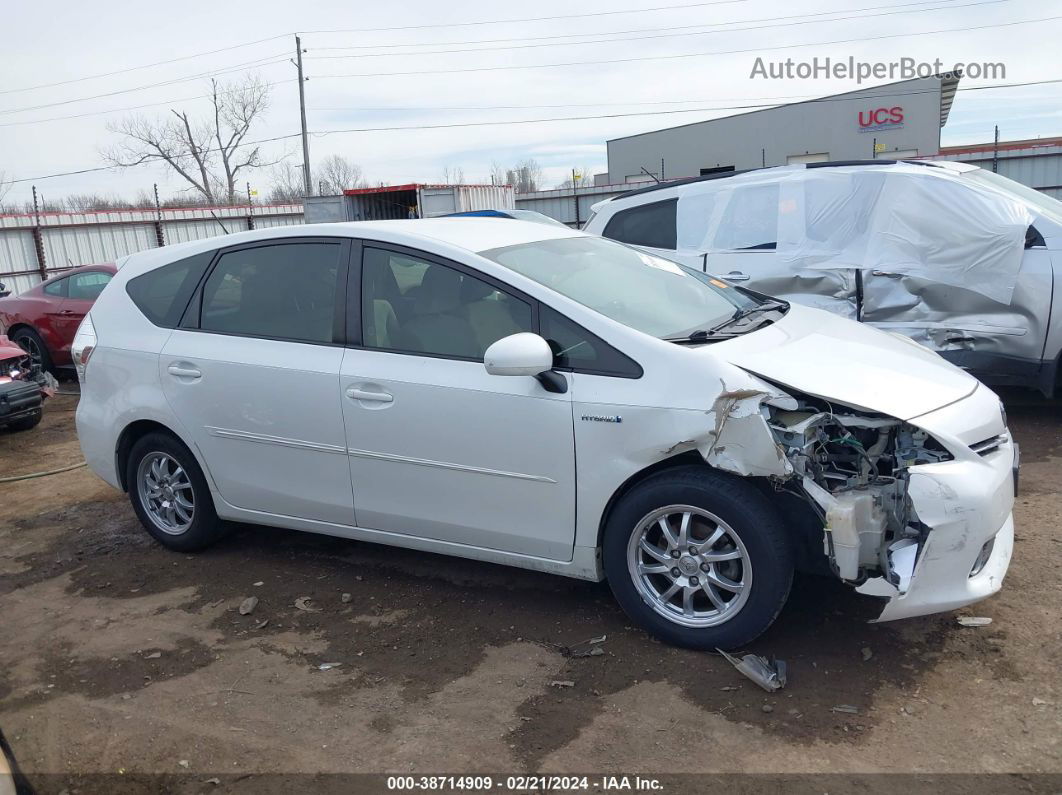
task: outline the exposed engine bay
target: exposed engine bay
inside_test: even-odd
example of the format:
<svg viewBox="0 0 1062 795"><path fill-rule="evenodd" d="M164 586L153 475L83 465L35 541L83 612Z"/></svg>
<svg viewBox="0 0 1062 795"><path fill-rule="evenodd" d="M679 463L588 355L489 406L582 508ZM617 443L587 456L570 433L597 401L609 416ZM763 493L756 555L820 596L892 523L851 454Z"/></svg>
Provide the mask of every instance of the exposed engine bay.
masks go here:
<svg viewBox="0 0 1062 795"><path fill-rule="evenodd" d="M44 400L54 395L59 385L54 377L32 361L31 357L4 335L0 335L0 427L7 426L23 429L31 427L39 420Z"/></svg>
<svg viewBox="0 0 1062 795"><path fill-rule="evenodd" d="M860 584L873 572L883 573L900 592L905 592L919 547L927 528L919 522L908 497L909 467L952 459L951 454L925 431L889 416L860 412L816 398L799 397L795 409L782 409L763 404L768 426L794 472L782 487L807 499L825 527L824 550L835 573L843 580Z"/></svg>

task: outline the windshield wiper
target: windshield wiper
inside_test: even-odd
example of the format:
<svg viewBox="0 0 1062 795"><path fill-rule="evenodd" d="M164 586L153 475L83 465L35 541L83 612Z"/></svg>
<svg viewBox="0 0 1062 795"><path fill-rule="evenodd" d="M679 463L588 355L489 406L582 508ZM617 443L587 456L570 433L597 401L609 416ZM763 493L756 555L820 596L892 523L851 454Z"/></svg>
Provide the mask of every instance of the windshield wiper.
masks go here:
<svg viewBox="0 0 1062 795"><path fill-rule="evenodd" d="M684 337L670 338L664 338L668 341L679 344L702 344L725 337L718 336L723 329L730 325L760 312L789 308L786 301L772 300L754 306L736 310L733 315L722 322L707 329L696 330ZM734 333L725 334L726 338L733 337Z"/></svg>
<svg viewBox="0 0 1062 795"><path fill-rule="evenodd" d="M708 330L708 334L716 332L729 325L737 322L757 313L762 312L788 308L789 304L784 301L774 300L764 302L760 304L742 309L738 309L731 317Z"/></svg>

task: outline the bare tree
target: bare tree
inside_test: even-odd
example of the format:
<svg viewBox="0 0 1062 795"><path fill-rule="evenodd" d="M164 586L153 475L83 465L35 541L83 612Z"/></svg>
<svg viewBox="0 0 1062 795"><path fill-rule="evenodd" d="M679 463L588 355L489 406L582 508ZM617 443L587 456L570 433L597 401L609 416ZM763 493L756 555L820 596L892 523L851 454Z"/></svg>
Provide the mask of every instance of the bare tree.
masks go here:
<svg viewBox="0 0 1062 795"><path fill-rule="evenodd" d="M490 181L492 185L504 185L509 183L507 181L508 177L507 170L501 164L496 161L492 161L490 168Z"/></svg>
<svg viewBox="0 0 1062 795"><path fill-rule="evenodd" d="M333 195L341 193L345 189L353 189L363 186L361 166L340 155L334 153L321 161L316 169L319 188L320 192L325 195Z"/></svg>
<svg viewBox="0 0 1062 795"><path fill-rule="evenodd" d="M301 167L293 164L290 160L286 160L272 167L270 171L270 180L272 184L268 194L268 201L275 203L297 203L302 202L305 190L302 174Z"/></svg>
<svg viewBox="0 0 1062 795"><path fill-rule="evenodd" d="M453 185L457 185L464 184L465 179L462 167L448 165L443 168L442 179L444 184Z"/></svg>
<svg viewBox="0 0 1062 795"><path fill-rule="evenodd" d="M542 179L542 171L537 161L532 158L528 158L506 171L506 183L513 185L516 193L523 193L536 191Z"/></svg>
<svg viewBox="0 0 1062 795"><path fill-rule="evenodd" d="M86 194L71 194L60 200L65 209L75 212L79 212L95 210L103 210L124 209L132 207L133 203L114 195L109 196L100 194L84 193Z"/></svg>
<svg viewBox="0 0 1062 795"><path fill-rule="evenodd" d="M158 160L164 162L210 203L234 203L237 195L237 178L243 171L272 164L264 161L260 147L248 144L247 138L253 126L268 108L271 86L252 73L239 82L222 85L212 78L209 98L212 108L210 114L202 118L192 118L187 111L171 109L173 118L150 118L138 115L129 116L114 124L108 124L108 129L122 137L118 144L102 154L114 166L129 167Z"/></svg>

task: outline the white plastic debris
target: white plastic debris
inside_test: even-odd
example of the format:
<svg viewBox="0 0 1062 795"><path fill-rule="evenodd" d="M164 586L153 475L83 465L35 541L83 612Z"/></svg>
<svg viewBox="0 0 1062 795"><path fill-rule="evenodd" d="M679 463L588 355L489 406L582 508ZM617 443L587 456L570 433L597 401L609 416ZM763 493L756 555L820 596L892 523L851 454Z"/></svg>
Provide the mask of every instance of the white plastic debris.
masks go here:
<svg viewBox="0 0 1062 795"><path fill-rule="evenodd" d="M981 627L989 625L993 622L990 617L982 617L960 616L957 620L960 625L966 627Z"/></svg>
<svg viewBox="0 0 1062 795"><path fill-rule="evenodd" d="M323 663L318 666L318 670L322 671L326 671L338 667L343 664L339 662L330 662L328 663Z"/></svg>
<svg viewBox="0 0 1062 795"><path fill-rule="evenodd" d="M787 677L786 665L784 661L775 659L769 661L764 657L752 654L745 655L740 659L730 655L720 649L716 650L741 673L767 692L773 692L781 689L786 685Z"/></svg>
<svg viewBox="0 0 1062 795"><path fill-rule="evenodd" d="M251 596L242 601L238 609L240 615L250 615L258 605L259 600L256 596Z"/></svg>

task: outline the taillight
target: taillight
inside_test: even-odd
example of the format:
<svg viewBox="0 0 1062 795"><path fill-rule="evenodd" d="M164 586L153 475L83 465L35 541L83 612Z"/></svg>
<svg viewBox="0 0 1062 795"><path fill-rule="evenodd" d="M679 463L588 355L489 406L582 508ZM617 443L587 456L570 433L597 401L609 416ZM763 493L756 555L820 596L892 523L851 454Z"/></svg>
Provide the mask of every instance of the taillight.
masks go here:
<svg viewBox="0 0 1062 795"><path fill-rule="evenodd" d="M87 364L97 343L97 337L90 315L86 315L75 335L71 348L71 355L79 380L83 384L85 379Z"/></svg>

